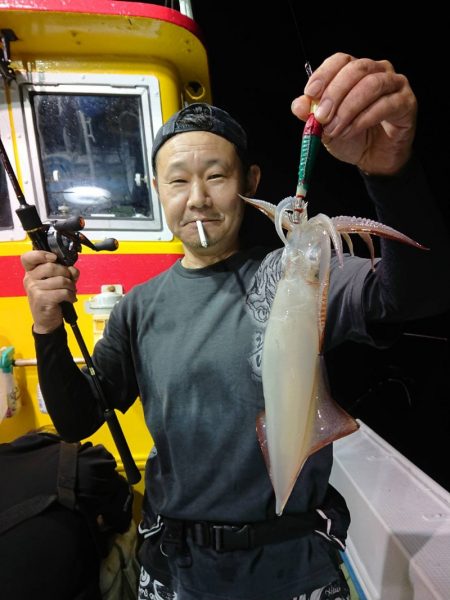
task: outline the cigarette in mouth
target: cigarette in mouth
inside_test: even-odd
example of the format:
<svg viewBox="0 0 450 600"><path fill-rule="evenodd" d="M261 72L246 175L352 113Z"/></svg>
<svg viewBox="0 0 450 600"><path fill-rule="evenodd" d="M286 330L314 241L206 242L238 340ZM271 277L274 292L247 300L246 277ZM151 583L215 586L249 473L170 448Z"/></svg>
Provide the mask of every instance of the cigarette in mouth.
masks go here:
<svg viewBox="0 0 450 600"><path fill-rule="evenodd" d="M201 220L197 220L196 223L198 230L200 241L202 247L207 248L208 246L208 242L206 238L205 232Z"/></svg>

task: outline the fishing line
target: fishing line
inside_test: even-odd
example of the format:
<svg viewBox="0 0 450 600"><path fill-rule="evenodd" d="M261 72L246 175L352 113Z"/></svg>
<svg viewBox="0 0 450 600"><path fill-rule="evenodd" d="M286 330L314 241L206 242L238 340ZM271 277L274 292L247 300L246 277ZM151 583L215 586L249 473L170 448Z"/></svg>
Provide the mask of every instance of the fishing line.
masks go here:
<svg viewBox="0 0 450 600"><path fill-rule="evenodd" d="M304 67L308 78L309 79L312 74L312 68L310 63L308 59L305 45L303 41L303 37L301 33L300 27L298 23L296 15L292 2L292 0L288 0L288 4L292 15L299 45L305 61Z"/></svg>

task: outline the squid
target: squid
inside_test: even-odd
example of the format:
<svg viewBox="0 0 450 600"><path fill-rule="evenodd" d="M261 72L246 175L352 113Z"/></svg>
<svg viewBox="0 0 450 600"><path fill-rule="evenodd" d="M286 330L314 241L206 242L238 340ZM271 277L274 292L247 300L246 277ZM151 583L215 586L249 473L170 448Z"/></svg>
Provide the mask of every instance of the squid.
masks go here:
<svg viewBox="0 0 450 600"><path fill-rule="evenodd" d="M282 257L282 271L266 328L262 354L262 377L265 411L257 418L256 432L275 494L277 516L281 515L304 465L309 456L330 443L350 434L359 428L357 421L339 406L331 397L322 353L323 349L332 245L335 251L340 267L344 268L342 237L346 242L352 255L353 251L350 234L358 233L369 247L372 264L374 270L374 251L370 235L376 235L425 249L422 245L389 226L364 218L340 216L331 218L323 214L319 214L308 220L306 196L312 163L320 145L321 127L311 112L303 133L297 194L283 200L277 206L268 202L240 196L243 200L257 208L273 220L278 234L285 246Z"/></svg>
<svg viewBox="0 0 450 600"><path fill-rule="evenodd" d="M370 236L375 235L399 241L421 249L425 247L393 228L369 219L339 216L331 218L321 213L307 220L307 202L297 197L287 197L277 206L267 202L241 196L244 200L274 220L277 232L285 246L282 257L282 271L266 328L262 356L262 377L265 411L257 420L257 434L275 494L277 515L281 515L303 467L309 456L326 445L358 430L359 424L334 401L330 394L322 352L324 339L331 256L331 245L333 245L340 267L344 267L341 235L350 245L350 251L353 255L349 234L358 233L369 246L373 269L374 252ZM295 223L291 218L294 210L297 218Z"/></svg>

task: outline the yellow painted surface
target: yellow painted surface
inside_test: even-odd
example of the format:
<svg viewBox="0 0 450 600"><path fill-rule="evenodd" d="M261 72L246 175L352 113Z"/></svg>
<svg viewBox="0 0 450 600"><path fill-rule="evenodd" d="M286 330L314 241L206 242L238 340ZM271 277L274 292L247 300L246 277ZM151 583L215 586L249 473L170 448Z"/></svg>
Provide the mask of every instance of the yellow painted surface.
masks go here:
<svg viewBox="0 0 450 600"><path fill-rule="evenodd" d="M19 39L10 44L12 68L26 77L29 72L60 74L74 73L154 76L158 79L163 120L167 119L182 106L182 102L211 101L209 74L206 51L202 43L191 31L173 23L151 18L116 15L104 15L70 12L70 3L61 3L62 12L41 11L37 2L37 8L6 8L0 5L0 17L3 29L12 29ZM35 358L31 316L26 297L0 297L0 346L14 346L16 359ZM0 442L8 441L32 429L51 424L49 416L41 412L37 398L37 370L35 366L15 367L14 374L21 390L22 408L18 414L0 424ZM137 465L142 471L153 443L145 424L141 403L138 399L125 415L117 414ZM146 254L179 254L183 251L180 242L176 240L168 242L121 242L117 253L125 255ZM84 303L90 296L80 296L76 307L80 329L90 351L93 347L94 337L93 317L84 311ZM21 162L16 137L16 127L9 94L5 94L5 100L0 102L0 107L9 122L15 163ZM0 257L18 256L31 249L30 241L0 242ZM93 443L103 443L115 456L122 467L108 428L104 426L90 438ZM69 330L69 345L74 357L82 357L77 344ZM143 494L143 480L135 487L139 494ZM15 170L22 186L20 165ZM98 289L105 282L98 273ZM26 201L32 205L36 199L27 196ZM92 254L90 250L83 247L83 254ZM1 272L0 278L8 276ZM102 333L97 330L96 337Z"/></svg>
<svg viewBox="0 0 450 600"><path fill-rule="evenodd" d="M131 74L138 63L171 65L177 74L176 84L188 90L189 82L195 81L204 87L204 95L190 99L210 101L209 76L206 51L201 41L190 31L173 23L156 19L118 15L102 15L79 13L8 9L0 11L3 28L11 28L18 37L17 41L11 43L12 67L17 68L21 64L41 70L59 69L62 62L71 61L76 57L83 61L92 62L93 68L99 72L107 72L105 57L110 57L112 62L119 66L122 62Z"/></svg>
<svg viewBox="0 0 450 600"><path fill-rule="evenodd" d="M125 241L121 241L119 245L119 250L115 254L127 255L128 254L179 254L183 253L182 245L180 241L176 239L175 240L166 242ZM32 249L31 242L27 239L22 241L12 242L0 242L0 256L19 256ZM81 254L97 254L96 252L84 246ZM91 241L101 241L90 237Z"/></svg>
<svg viewBox="0 0 450 600"><path fill-rule="evenodd" d="M34 366L14 367L14 374L21 393L22 407L16 415L3 421L0 426L0 442L9 441L31 430L51 424L51 420L48 415L41 412L37 397L37 368ZM35 358L34 344L31 331L32 325L31 315L26 297L0 298L0 347L12 345L15 349L14 359L26 359ZM143 471L147 457L153 444L151 437L146 426L141 403L138 399L125 415L117 412L119 420L137 465ZM78 323L84 339L90 351L93 347L94 331L93 317L82 309L84 302L91 297L81 295L77 304ZM103 425L90 439L94 443L103 443L115 457L121 471L122 465L107 425ZM68 326L69 346L74 357L81 357L81 353L71 331ZM143 480L135 488L143 493Z"/></svg>

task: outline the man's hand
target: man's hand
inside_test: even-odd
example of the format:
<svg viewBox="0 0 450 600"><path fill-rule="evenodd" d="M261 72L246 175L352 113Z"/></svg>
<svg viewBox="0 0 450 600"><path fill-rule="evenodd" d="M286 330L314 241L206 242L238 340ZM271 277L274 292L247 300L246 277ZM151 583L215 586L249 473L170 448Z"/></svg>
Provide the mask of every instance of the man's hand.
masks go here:
<svg viewBox="0 0 450 600"><path fill-rule="evenodd" d="M72 303L76 302L76 282L80 272L74 267L68 267L56 263L56 254L40 250L27 252L20 258L26 273L24 279L24 287L27 294L34 322L33 330L37 333L49 333L61 325L63 321L60 303L64 301Z"/></svg>
<svg viewBox="0 0 450 600"><path fill-rule="evenodd" d="M295 99L292 104L292 111L299 119L306 120L310 112L312 100L319 103L314 115L324 128L322 141L329 152L338 159L355 165L368 174L379 175L393 175L403 167L410 157L415 133L417 102L406 77L397 73L388 61L376 61L369 59L357 59L347 54L337 53L327 59L314 71L305 88L303 95Z"/></svg>

